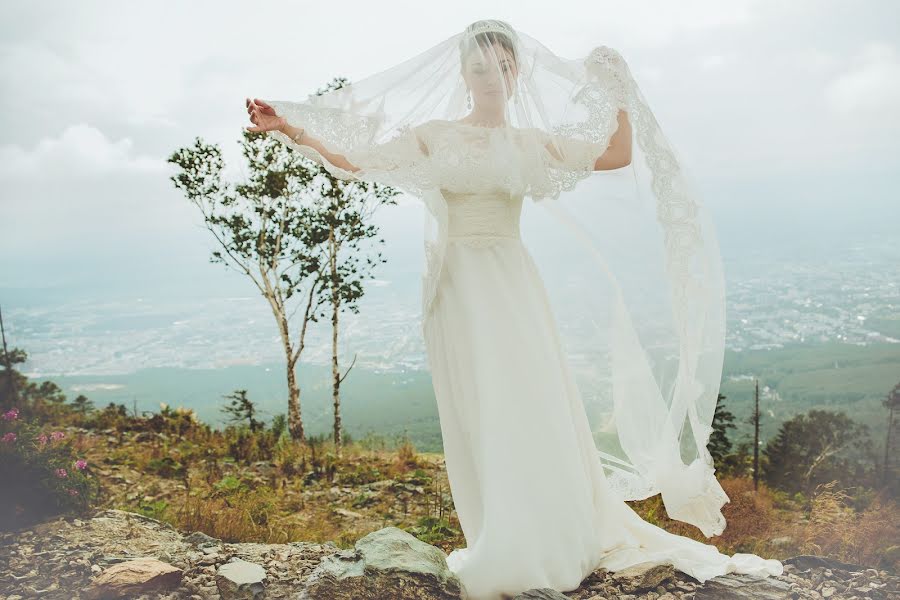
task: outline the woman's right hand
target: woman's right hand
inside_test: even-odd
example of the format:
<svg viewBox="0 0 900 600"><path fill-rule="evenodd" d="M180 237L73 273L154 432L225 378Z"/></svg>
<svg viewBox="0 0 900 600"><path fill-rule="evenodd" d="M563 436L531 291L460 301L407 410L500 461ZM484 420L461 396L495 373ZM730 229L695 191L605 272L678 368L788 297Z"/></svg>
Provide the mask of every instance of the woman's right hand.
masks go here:
<svg viewBox="0 0 900 600"><path fill-rule="evenodd" d="M283 116L278 116L272 107L260 99L253 99L247 98L246 101L247 110L251 121L256 126L250 127L246 127L246 131L257 132L262 132L276 130L281 130L287 123Z"/></svg>

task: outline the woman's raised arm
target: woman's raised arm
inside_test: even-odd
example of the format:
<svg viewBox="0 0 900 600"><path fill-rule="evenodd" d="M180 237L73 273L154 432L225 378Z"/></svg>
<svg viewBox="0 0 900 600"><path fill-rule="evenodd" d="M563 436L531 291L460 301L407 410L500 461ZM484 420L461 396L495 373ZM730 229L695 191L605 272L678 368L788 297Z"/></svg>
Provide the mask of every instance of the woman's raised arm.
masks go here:
<svg viewBox="0 0 900 600"><path fill-rule="evenodd" d="M620 110L617 115L618 125L617 129L611 138L609 146L602 156L600 156L595 163L594 170L608 170L621 168L630 165L632 161L632 150L633 136L631 124L627 112Z"/></svg>
<svg viewBox="0 0 900 600"><path fill-rule="evenodd" d="M276 131L282 132L297 144L309 146L314 149L332 164L346 171L353 172L360 171L358 167L349 162L345 156L328 151L320 141L305 133L304 129L289 125L284 117L276 114L275 109L262 100L246 98L246 103L251 122L255 125L251 127L246 130L255 132Z"/></svg>
<svg viewBox="0 0 900 600"><path fill-rule="evenodd" d="M580 171L604 171L622 168L631 164L632 160L633 132L627 111L619 109L617 116L617 128L610 138L608 143L596 142L570 137L554 136L546 138L545 147L550 156L554 159L556 166L567 170Z"/></svg>

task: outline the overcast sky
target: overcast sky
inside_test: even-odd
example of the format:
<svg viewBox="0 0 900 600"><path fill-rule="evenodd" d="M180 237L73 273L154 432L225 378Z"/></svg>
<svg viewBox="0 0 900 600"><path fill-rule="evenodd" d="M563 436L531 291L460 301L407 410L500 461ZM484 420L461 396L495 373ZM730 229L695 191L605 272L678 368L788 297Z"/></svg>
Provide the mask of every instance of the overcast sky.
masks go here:
<svg viewBox="0 0 900 600"><path fill-rule="evenodd" d="M131 256L173 265L192 247L203 262L208 240L194 210L168 179L174 168L165 162L168 155L199 137L221 145L230 164L238 163L241 129L247 125L244 97L299 100L337 75L357 80L419 53L481 18L502 18L566 58L583 57L596 45L611 45L623 54L662 126L710 195L705 200L713 207L765 197L769 207L797 201L805 207L847 207L853 193L896 199L900 156L900 2L816 0L641 1L443 2L198 2L49 2L31 1L0 4L0 69L2 77L0 163L0 288L35 285L52 265L100 264L100 255Z"/></svg>

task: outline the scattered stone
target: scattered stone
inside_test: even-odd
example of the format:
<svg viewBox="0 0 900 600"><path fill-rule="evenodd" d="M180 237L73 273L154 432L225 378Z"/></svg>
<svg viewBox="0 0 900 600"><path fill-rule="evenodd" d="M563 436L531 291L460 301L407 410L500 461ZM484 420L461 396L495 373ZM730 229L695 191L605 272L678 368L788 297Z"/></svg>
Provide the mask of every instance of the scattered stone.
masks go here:
<svg viewBox="0 0 900 600"><path fill-rule="evenodd" d="M115 564L99 574L85 591L84 597L89 599L132 598L139 595L156 591L170 590L176 588L180 583L183 574L181 570L161 561L151 558L141 558Z"/></svg>
<svg viewBox="0 0 900 600"><path fill-rule="evenodd" d="M354 549L342 550L332 541L321 543L297 541L284 544L228 543L199 532L184 533L152 518L117 510L101 510L90 518L72 519L64 517L15 531L0 533L0 600L81 600L97 597L95 584L142 561L152 561L160 569L158 578L144 570L145 588L139 587L140 578L134 577L135 587L122 596L112 588L103 598L123 597L135 600L229 600L261 598L300 600L303 593L308 600L461 600L461 584L447 568L444 552L393 526L374 532L358 541ZM784 559L784 575L760 579L732 573L702 583L668 565L643 564L615 573L601 568L588 575L577 589L561 592L538 588L519 594L517 600L662 600L759 599L790 598L794 600L890 600L900 597L900 579L895 573L816 556L803 555Z"/></svg>
<svg viewBox="0 0 900 600"><path fill-rule="evenodd" d="M221 545L222 541L221 540L207 535L201 532L193 532L185 536L185 541L198 547L199 548L203 548L208 546Z"/></svg>
<svg viewBox="0 0 900 600"><path fill-rule="evenodd" d="M613 574L613 579L620 583L623 592L632 593L651 590L674 578L675 572L674 567L670 564L642 563L617 572Z"/></svg>
<svg viewBox="0 0 900 600"><path fill-rule="evenodd" d="M226 563L219 567L216 577L216 585L222 597L231 600L255 600L265 597L265 585L267 577L264 568L257 564L251 563L235 557L231 562Z"/></svg>

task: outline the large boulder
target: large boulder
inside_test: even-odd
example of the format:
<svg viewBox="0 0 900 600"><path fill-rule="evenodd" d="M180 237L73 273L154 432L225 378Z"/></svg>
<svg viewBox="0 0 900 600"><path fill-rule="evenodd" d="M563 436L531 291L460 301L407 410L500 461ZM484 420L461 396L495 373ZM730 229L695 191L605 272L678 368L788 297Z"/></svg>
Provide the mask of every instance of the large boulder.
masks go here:
<svg viewBox="0 0 900 600"><path fill-rule="evenodd" d="M461 589L459 579L447 568L446 555L440 549L425 543L408 533L396 527L387 527L369 534L359 540L353 550L341 551L324 558L307 580L299 600L313 600L319 598L327 598L331 600L356 600L360 598L375 600L461 600Z"/></svg>

